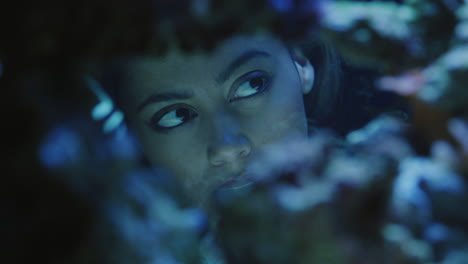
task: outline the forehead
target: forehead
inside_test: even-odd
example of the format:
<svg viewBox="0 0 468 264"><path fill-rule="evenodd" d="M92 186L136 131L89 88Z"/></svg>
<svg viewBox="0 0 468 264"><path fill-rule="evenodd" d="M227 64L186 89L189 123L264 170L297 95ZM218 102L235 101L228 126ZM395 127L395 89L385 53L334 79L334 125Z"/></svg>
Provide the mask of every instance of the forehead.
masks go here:
<svg viewBox="0 0 468 264"><path fill-rule="evenodd" d="M273 65L281 65L280 60L290 56L287 49L278 39L265 35L256 35L254 36L239 36L228 39L220 43L215 49L210 52L205 52L183 53L177 49L172 49L169 53L162 57L149 56L135 57L125 60L124 75L124 83L121 84L123 89L119 89L123 104L133 108L135 103L155 92L167 92L177 90L193 90L197 86L196 92L202 92L212 86L217 85L216 81L223 71L238 58L247 52L252 51L257 51L264 52L270 55L268 59L255 60L259 63Z"/></svg>
<svg viewBox="0 0 468 264"><path fill-rule="evenodd" d="M134 81L141 78L162 81L169 76L178 75L187 79L192 79L212 77L217 71L221 71L222 67L232 62L232 60L249 50L255 50L267 52L274 57L288 52L285 46L278 40L270 36L264 35L256 35L254 36L239 36L228 39L220 43L213 51L207 52L184 53L177 49L171 49L165 56L159 57L148 56L142 57L132 58L126 61L126 69ZM177 81L182 81L182 77Z"/></svg>

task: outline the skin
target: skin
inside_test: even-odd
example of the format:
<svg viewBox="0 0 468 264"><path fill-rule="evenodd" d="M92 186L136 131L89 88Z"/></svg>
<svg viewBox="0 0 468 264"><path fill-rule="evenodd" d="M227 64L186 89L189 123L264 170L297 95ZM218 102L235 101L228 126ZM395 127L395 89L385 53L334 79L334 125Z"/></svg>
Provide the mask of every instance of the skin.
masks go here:
<svg viewBox="0 0 468 264"><path fill-rule="evenodd" d="M239 36L225 41L211 53L184 54L175 49L164 57L141 57L129 59L125 64L126 80L120 92L120 96L130 127L134 130L146 156L153 165L170 169L180 182L192 200L201 205L205 204L212 191L227 182L233 187L246 177L244 171L248 163L262 147L270 143L276 143L291 137L307 137L307 125L303 102L303 93L308 92L309 88L304 88L310 75L309 69L295 62L287 48L279 40L266 36ZM237 183L231 179L240 179ZM169 129L164 126L175 126Z"/></svg>

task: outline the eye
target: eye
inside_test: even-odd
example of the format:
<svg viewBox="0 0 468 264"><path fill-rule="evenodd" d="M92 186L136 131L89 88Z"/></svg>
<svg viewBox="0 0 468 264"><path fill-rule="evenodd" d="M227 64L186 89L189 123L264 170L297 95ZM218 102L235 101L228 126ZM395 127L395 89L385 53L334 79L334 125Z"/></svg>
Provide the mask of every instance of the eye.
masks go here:
<svg viewBox="0 0 468 264"><path fill-rule="evenodd" d="M151 119L150 126L156 129L161 129L159 130L167 129L171 129L182 125L193 119L199 115L191 108L185 105L173 105L162 109L155 114Z"/></svg>
<svg viewBox="0 0 468 264"><path fill-rule="evenodd" d="M269 74L265 72L261 71L254 71L250 72L239 78L240 79L234 83L235 89L229 101L230 102L251 97L261 93L265 91L269 88L271 78Z"/></svg>

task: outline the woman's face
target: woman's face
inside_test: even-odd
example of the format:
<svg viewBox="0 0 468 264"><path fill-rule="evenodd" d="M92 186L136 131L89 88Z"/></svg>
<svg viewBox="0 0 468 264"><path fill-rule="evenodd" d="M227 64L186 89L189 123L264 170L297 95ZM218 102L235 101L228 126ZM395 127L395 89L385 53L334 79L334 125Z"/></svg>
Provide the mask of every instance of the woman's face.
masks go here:
<svg viewBox="0 0 468 264"><path fill-rule="evenodd" d="M257 37L238 37L227 40L212 52L200 54L184 54L173 49L166 57L140 57L130 59L126 64L126 80L120 96L125 111L131 127L135 132L149 161L154 165L170 169L182 184L191 198L199 204L204 203L215 188L235 188L244 183L246 165L262 146L271 143L275 143L289 137L307 136L307 125L303 102L303 92L300 74L298 74L295 63L286 47L279 41L270 37L259 36Z"/></svg>

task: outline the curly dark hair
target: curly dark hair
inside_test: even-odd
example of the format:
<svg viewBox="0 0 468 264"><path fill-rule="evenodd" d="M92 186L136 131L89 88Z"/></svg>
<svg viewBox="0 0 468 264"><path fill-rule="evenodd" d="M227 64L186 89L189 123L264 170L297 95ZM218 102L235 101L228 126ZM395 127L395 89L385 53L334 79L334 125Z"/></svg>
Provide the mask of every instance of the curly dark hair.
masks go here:
<svg viewBox="0 0 468 264"><path fill-rule="evenodd" d="M316 70L314 86L311 92L304 96L304 104L306 109L306 113L310 123L315 125L326 124L333 116L335 107L339 101L341 71L340 58L331 46L319 40L306 40L299 43L288 43L288 47L298 47L309 60ZM122 106L119 94L122 85L125 81L125 62L127 57L122 56L111 60L94 65L95 69L93 75L101 84L107 93L110 95L117 107ZM147 56L159 56L151 50L148 50Z"/></svg>

